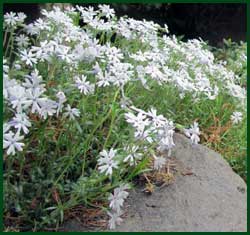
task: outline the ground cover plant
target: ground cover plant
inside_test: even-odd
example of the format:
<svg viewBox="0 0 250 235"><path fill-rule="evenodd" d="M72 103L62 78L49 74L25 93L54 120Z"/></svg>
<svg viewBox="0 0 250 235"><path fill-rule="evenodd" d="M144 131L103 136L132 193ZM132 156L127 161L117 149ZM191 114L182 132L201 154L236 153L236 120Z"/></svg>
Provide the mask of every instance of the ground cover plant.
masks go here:
<svg viewBox="0 0 250 235"><path fill-rule="evenodd" d="M215 120L215 128L217 125L217 131L214 129L212 132L218 138L213 138L212 137L213 141L207 142L205 141L208 146L214 149L222 154L229 162L232 167L245 181L247 180L246 145L246 122L243 122L240 128L223 128L218 127L219 123L219 120ZM223 47L217 48L211 47L210 49L214 54L216 59L224 61L225 65L229 70L233 71L237 78L237 84L245 88L247 87L247 62L246 64L247 56L247 44L244 42L237 43L232 41L231 39L223 39ZM207 132L211 135L211 129L210 131L208 128Z"/></svg>
<svg viewBox="0 0 250 235"><path fill-rule="evenodd" d="M100 5L97 9L84 7L68 8L63 11L56 7L51 11L42 10L43 17L28 25L24 23L26 16L22 13L8 13L4 15L4 30L3 89L4 104L3 117L4 181L4 215L6 231L12 230L23 231L41 231L51 229L57 229L64 219L74 208L97 209L108 215L108 225L111 229L122 222L123 204L129 193L134 178L146 172L162 172L166 167L167 161L175 144L173 138L174 132L181 132L187 136L194 145L201 142L225 153L230 160L245 157L246 141L246 92L245 85L246 51L242 51L242 58L231 61L215 57L204 41L196 39L184 42L168 32L168 28L145 20L140 21L125 17L117 18L113 9L106 5ZM238 70L234 66L236 62L242 67ZM239 171L246 172L243 166Z"/></svg>

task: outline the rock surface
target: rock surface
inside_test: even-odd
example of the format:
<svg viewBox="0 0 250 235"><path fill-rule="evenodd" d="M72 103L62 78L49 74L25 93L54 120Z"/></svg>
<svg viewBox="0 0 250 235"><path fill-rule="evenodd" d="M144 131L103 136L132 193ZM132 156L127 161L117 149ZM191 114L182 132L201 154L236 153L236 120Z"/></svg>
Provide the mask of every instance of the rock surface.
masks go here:
<svg viewBox="0 0 250 235"><path fill-rule="evenodd" d="M221 232L232 231L246 231L247 227L247 190L245 182L236 174L232 170L228 163L217 153L201 145L191 146L188 139L180 134L175 134L175 140L176 146L171 154L183 169L186 169L181 173L176 175L174 183L168 186L157 188L151 195L147 195L139 188L132 190L127 201L127 208L126 215L122 224L115 229L115 231L135 232L138 231L162 231L175 232L180 231L185 232L208 231L213 232L217 231ZM85 231L87 230L75 221L68 221L65 225L63 231ZM187 168L189 173L183 174Z"/></svg>

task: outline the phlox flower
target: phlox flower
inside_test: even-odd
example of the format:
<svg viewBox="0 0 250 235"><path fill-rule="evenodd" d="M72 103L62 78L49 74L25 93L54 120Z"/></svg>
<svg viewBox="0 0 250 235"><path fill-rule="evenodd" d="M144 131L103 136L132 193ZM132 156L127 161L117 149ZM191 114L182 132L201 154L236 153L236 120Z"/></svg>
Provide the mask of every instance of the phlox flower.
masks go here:
<svg viewBox="0 0 250 235"><path fill-rule="evenodd" d="M16 86L10 87L8 89L9 100L12 105L12 107L16 109L18 111L16 112L21 112L25 107L27 103L27 92L25 88L19 85L14 85Z"/></svg>
<svg viewBox="0 0 250 235"><path fill-rule="evenodd" d="M24 50L20 52L20 57L21 61L25 62L26 65L32 66L34 66L32 65L37 63L37 59L35 53L34 55L31 51L27 51L25 48Z"/></svg>
<svg viewBox="0 0 250 235"><path fill-rule="evenodd" d="M23 34L21 34L15 38L15 40L17 44L18 47L22 48L22 47L26 48L29 44L29 38Z"/></svg>
<svg viewBox="0 0 250 235"><path fill-rule="evenodd" d="M70 108L72 107L68 104L66 108L64 109L66 110L63 114L64 117L69 117L70 120L75 120L75 118L80 116L80 112L79 110L75 108Z"/></svg>
<svg viewBox="0 0 250 235"><path fill-rule="evenodd" d="M240 112L233 112L233 114L231 116L231 120L233 124L237 124L241 122L243 118L243 114Z"/></svg>
<svg viewBox="0 0 250 235"><path fill-rule="evenodd" d="M110 8L110 7L109 5L101 4L103 5L98 5L98 7L105 16L109 19L109 18L113 18L115 16L115 12L114 9Z"/></svg>
<svg viewBox="0 0 250 235"><path fill-rule="evenodd" d="M129 154L124 158L123 162L129 162L130 166L135 165L136 165L136 160L140 160L142 157L142 153L138 153L137 151L139 148L138 146L132 145L134 146L125 148L125 151Z"/></svg>
<svg viewBox="0 0 250 235"><path fill-rule="evenodd" d="M199 127L197 122L194 122L194 124L190 126L192 127L189 129L184 129L184 132L186 136L190 138L192 144L198 144L200 140L199 134L200 135Z"/></svg>
<svg viewBox="0 0 250 235"><path fill-rule="evenodd" d="M67 99L63 91L59 91L56 95L57 99L58 97L57 112L57 116L58 116L60 112L61 112L65 102L67 101Z"/></svg>
<svg viewBox="0 0 250 235"><path fill-rule="evenodd" d="M33 113L38 112L36 113L40 113L41 106L40 108L42 102L46 102L47 98L45 97L40 97L43 95L44 91L44 90L38 87L34 89L27 89L26 96L27 100L25 101L25 105L28 106L32 106L31 108L31 112Z"/></svg>
<svg viewBox="0 0 250 235"><path fill-rule="evenodd" d="M9 125L14 126L17 130L19 132L22 130L26 135L29 131L28 128L31 127L31 124L28 117L25 113L16 113L12 120L9 123Z"/></svg>
<svg viewBox="0 0 250 235"><path fill-rule="evenodd" d="M161 157L155 157L157 156L153 155L154 159L154 163L153 168L156 170L161 170L164 166L165 168L166 162L166 158L159 156Z"/></svg>
<svg viewBox="0 0 250 235"><path fill-rule="evenodd" d="M49 116L53 116L54 113L55 115L58 106L56 101L50 100L51 99L46 99L39 102L39 103L41 107L39 113L41 116L42 117L45 119Z"/></svg>
<svg viewBox="0 0 250 235"><path fill-rule="evenodd" d="M126 121L131 124L132 124L132 125L136 130L141 131L143 132L146 126L148 126L150 123L149 118L148 120L147 116L140 112L136 115L134 115L134 114L130 112L125 114Z"/></svg>
<svg viewBox="0 0 250 235"><path fill-rule="evenodd" d="M114 159L117 152L117 151L112 148L111 148L108 153L106 150L101 151L100 153L101 157L98 160L98 169L99 169L101 173L105 173L107 175L112 176L113 169L117 169L118 167L118 162Z"/></svg>
<svg viewBox="0 0 250 235"><path fill-rule="evenodd" d="M10 13L6 13L4 16L4 23L8 25L9 26L14 26L16 25L18 21L18 16L17 18L16 13L12 12L8 12Z"/></svg>
<svg viewBox="0 0 250 235"><path fill-rule="evenodd" d="M86 81L87 77L83 75L80 77L75 77L75 84L76 86L80 91L82 93L85 95L92 94L94 92L95 86L96 85L92 84L88 81Z"/></svg>
<svg viewBox="0 0 250 235"><path fill-rule="evenodd" d="M18 151L22 151L23 149L24 143L20 142L24 137L19 135L21 134L18 131L15 135L12 131L9 132L4 134L3 139L3 148L6 149L7 149L7 155L14 155L16 154L16 150Z"/></svg>
<svg viewBox="0 0 250 235"><path fill-rule="evenodd" d="M120 225L123 220L122 219L120 216L121 216L120 213L114 212L107 212L108 216L109 214L110 220L109 218L108 225L109 229L115 229L116 227L116 225Z"/></svg>
<svg viewBox="0 0 250 235"><path fill-rule="evenodd" d="M45 91L45 85L41 83L43 82L42 76L39 75L39 72L36 68L32 73L31 71L31 75L26 75L25 78L25 82L22 84L25 88L30 89L37 89L37 88L42 91Z"/></svg>
<svg viewBox="0 0 250 235"><path fill-rule="evenodd" d="M110 203L109 206L111 209L119 213L121 210L122 205L123 207L124 200L128 197L129 193L125 190L127 190L131 187L128 186L130 185L124 184L119 187L114 189L114 190L113 194L111 193L108 199Z"/></svg>

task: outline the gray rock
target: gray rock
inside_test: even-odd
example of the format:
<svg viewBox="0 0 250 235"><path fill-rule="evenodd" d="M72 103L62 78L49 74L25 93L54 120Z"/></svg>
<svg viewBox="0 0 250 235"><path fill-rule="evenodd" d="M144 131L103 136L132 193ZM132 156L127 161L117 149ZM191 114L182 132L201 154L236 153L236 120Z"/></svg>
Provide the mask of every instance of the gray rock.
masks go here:
<svg viewBox="0 0 250 235"><path fill-rule="evenodd" d="M185 232L208 231L213 232L242 231L246 231L247 227L247 191L245 182L236 174L232 170L228 163L217 153L201 145L191 146L188 139L180 134L175 134L175 141L176 145L172 154L178 164L188 174L176 174L174 183L167 186L158 188L150 195L146 195L139 187L131 191L127 203L126 215L122 224L117 227L115 231L124 231L128 232L145 231L161 231L174 232L181 231ZM71 221L70 230L63 231L86 231L84 228Z"/></svg>

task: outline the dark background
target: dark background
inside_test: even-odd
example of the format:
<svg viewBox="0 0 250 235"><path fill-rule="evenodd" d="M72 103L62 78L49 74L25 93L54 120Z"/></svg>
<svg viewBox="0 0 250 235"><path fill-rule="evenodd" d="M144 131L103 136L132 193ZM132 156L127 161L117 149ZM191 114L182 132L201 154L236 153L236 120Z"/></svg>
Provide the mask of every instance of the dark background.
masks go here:
<svg viewBox="0 0 250 235"><path fill-rule="evenodd" d="M185 39L197 38L200 37L204 40L209 41L210 45L220 46L222 42L223 38L230 38L234 41L246 41L246 4L227 4L229 3L221 4L174 4L115 4L110 5L115 9L117 16L127 15L130 17L137 19L142 19L151 20L162 25L166 23L169 27L170 34L183 35ZM4 13L10 11L18 12L21 11L28 15L28 22L31 22L40 16L40 10L45 4L4 4ZM83 6L92 5L96 7L98 4L77 4Z"/></svg>

